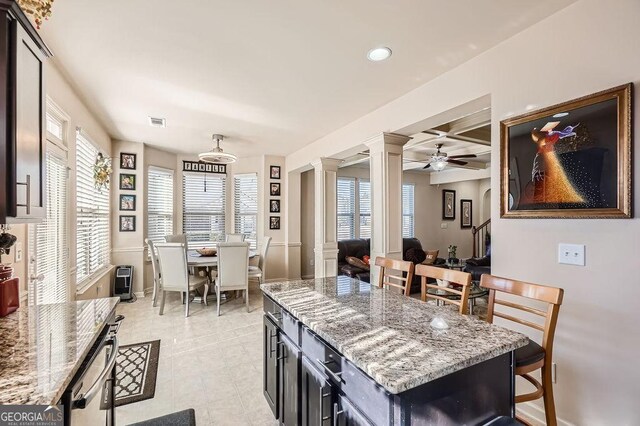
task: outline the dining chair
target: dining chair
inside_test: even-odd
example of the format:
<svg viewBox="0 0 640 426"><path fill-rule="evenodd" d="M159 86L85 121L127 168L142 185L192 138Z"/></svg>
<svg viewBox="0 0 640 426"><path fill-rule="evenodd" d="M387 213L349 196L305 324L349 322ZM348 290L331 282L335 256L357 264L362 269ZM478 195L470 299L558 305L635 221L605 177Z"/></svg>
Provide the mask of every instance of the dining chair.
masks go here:
<svg viewBox="0 0 640 426"><path fill-rule="evenodd" d="M411 262L388 258L381 257L377 257L375 261L375 265L380 267L380 271L378 281L378 287L382 288L387 287L393 287L401 289L406 296L410 296L411 284L413 278L415 265ZM405 273L406 276L394 274L393 271L400 271Z"/></svg>
<svg viewBox="0 0 640 426"><path fill-rule="evenodd" d="M186 234L178 234L174 235L166 235L164 240L168 243L181 243L187 245L187 238Z"/></svg>
<svg viewBox="0 0 640 426"><path fill-rule="evenodd" d="M249 266L248 271L248 277L251 279L258 279L261 285L264 281L266 274L266 262L269 248L272 237L264 237L262 244L262 251L261 251L257 266Z"/></svg>
<svg viewBox="0 0 640 426"><path fill-rule="evenodd" d="M515 403L531 401L542 397L544 401L546 424L552 426L557 425L553 394L552 371L552 349L560 305L562 304L564 289L508 279L485 274L481 278L480 286L489 290L487 314L486 322L493 323L494 317L502 318L534 329L543 332L541 345L530 339L528 345L515 350L515 374L521 376L535 387L535 391L515 396ZM496 298L498 292L514 295L523 298L537 301L545 304L546 310L506 300ZM519 310L542 318L542 321L536 322L516 317L506 313L495 310L496 305L501 305L514 310ZM541 382L529 374L537 369L541 369ZM516 417L520 421L527 424L526 420ZM529 315L530 319L536 318Z"/></svg>
<svg viewBox="0 0 640 426"><path fill-rule="evenodd" d="M220 316L220 293L223 291L244 290L244 294L247 311L249 313L248 272L248 243L244 242L227 242L218 244L218 272L215 281L215 287L217 299L217 315Z"/></svg>
<svg viewBox="0 0 640 426"><path fill-rule="evenodd" d="M469 294L471 286L471 274L455 270L421 264L415 266L415 275L421 276L421 300L425 302L430 299L459 306L459 312L464 315L468 313ZM446 286L428 282L429 278L448 282ZM437 292L428 293L428 289L435 289ZM461 286L460 288L451 287L450 284ZM456 296L459 296L459 300L456 300Z"/></svg>
<svg viewBox="0 0 640 426"><path fill-rule="evenodd" d="M243 234L236 233L234 234L226 234L226 242L244 242L245 240L245 235Z"/></svg>
<svg viewBox="0 0 640 426"><path fill-rule="evenodd" d="M162 277L160 315L163 315L166 296L166 292L171 291L186 293L185 302L185 317L189 317L189 293L197 289L204 287L203 301L207 305L207 297L209 290L209 279L205 277L189 275L186 253L186 246L182 243L157 243L155 246L157 251L160 269L160 276Z"/></svg>
<svg viewBox="0 0 640 426"><path fill-rule="evenodd" d="M148 239L145 239L145 243L147 244L149 256L151 260L152 266L153 278L152 306L156 308L157 302L157 297L159 290L161 287L161 279L160 272L157 255L154 242Z"/></svg>

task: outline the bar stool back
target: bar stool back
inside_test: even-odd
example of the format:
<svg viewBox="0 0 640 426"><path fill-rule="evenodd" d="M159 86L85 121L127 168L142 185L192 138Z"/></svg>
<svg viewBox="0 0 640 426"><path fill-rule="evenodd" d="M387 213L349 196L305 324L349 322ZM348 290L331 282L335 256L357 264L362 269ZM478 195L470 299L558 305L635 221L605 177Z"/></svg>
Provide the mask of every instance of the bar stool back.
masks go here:
<svg viewBox="0 0 640 426"><path fill-rule="evenodd" d="M499 317L541 331L543 335L541 346L531 340L528 345L515 351L516 365L515 374L520 375L534 386L536 390L526 394L516 395L515 402L519 403L543 398L547 425L552 426L557 425L552 382L552 350L559 309L562 302L564 289L523 282L484 274L481 278L481 286L489 290L487 321L493 324L493 317ZM509 301L495 298L498 291L546 303L547 311ZM494 310L496 305L500 305L519 310L543 318L543 324L537 323ZM542 383L528 373L541 369ZM521 422L528 424L525 419L517 418Z"/></svg>
<svg viewBox="0 0 640 426"><path fill-rule="evenodd" d="M380 271L378 283L378 287L382 288L390 286L401 289L406 296L410 296L411 283L413 278L415 265L411 262L388 258L381 257L377 257L375 261L375 265L380 267ZM398 275L391 272L396 271L406 272L406 276Z"/></svg>
<svg viewBox="0 0 640 426"><path fill-rule="evenodd" d="M442 301L446 303L457 305L460 313L464 315L468 313L469 294L471 286L471 275L470 273L443 268L419 264L415 266L415 274L421 277L421 301L426 302L428 298ZM432 284L427 282L427 278L440 279L463 287L458 289L447 286L441 286L437 284ZM444 292L443 294L428 294L429 287ZM460 300L451 299L450 296L459 295Z"/></svg>

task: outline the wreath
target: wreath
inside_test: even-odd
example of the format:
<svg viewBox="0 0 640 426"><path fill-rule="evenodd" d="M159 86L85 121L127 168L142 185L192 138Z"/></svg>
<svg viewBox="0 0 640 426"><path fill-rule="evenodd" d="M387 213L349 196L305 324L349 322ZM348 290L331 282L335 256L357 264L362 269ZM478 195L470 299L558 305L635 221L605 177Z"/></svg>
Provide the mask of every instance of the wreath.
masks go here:
<svg viewBox="0 0 640 426"><path fill-rule="evenodd" d="M110 158L106 157L99 153L96 158L94 166L94 184L96 189L101 192L104 189L108 190L110 182L110 177L112 173L112 166Z"/></svg>

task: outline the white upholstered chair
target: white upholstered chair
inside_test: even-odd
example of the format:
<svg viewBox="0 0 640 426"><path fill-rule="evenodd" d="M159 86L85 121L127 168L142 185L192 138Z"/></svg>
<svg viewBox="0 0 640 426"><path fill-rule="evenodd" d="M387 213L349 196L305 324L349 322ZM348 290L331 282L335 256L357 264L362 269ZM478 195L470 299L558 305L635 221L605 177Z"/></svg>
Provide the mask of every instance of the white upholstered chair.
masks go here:
<svg viewBox="0 0 640 426"><path fill-rule="evenodd" d="M149 256L152 264L153 280L152 307L156 307L157 303L157 295L160 290L161 286L161 279L160 272L157 255L154 243L150 239L145 239L145 243L147 244Z"/></svg>
<svg viewBox="0 0 640 426"><path fill-rule="evenodd" d="M271 240L271 237L264 237L262 244L262 251L261 251L257 266L249 266L248 273L249 278L254 279L258 279L261 285L264 281L266 270L266 261L269 248Z"/></svg>
<svg viewBox="0 0 640 426"><path fill-rule="evenodd" d="M237 233L233 234L226 234L226 242L244 242L245 240L245 236L244 234L240 234Z"/></svg>
<svg viewBox="0 0 640 426"><path fill-rule="evenodd" d="M164 240L168 243L181 243L186 245L187 243L187 238L186 234L178 234L174 235L166 235Z"/></svg>
<svg viewBox="0 0 640 426"><path fill-rule="evenodd" d="M218 274L215 280L215 287L217 299L217 314L220 315L220 293L224 291L243 290L246 304L247 311L249 312L248 273L248 243L244 242L227 242L218 244Z"/></svg>
<svg viewBox="0 0 640 426"><path fill-rule="evenodd" d="M185 304L185 316L189 317L189 293L199 288L204 287L203 301L207 305L207 296L209 289L209 281L207 277L193 276L189 275L187 261L185 244L181 243L157 243L155 246L157 251L160 269L160 275L162 278L161 288L162 294L160 310L160 315L162 315L164 310L165 300L167 291L174 291L186 293Z"/></svg>

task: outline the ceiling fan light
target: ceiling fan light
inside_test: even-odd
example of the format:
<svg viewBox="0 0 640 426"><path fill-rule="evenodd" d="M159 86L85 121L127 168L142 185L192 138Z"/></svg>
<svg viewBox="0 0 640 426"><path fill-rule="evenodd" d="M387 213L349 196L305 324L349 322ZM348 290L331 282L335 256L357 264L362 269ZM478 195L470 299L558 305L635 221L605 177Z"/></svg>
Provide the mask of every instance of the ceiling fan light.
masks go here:
<svg viewBox="0 0 640 426"><path fill-rule="evenodd" d="M219 145L224 136L215 134L212 137L215 142L216 142L216 146L210 151L199 154L199 159L204 162L214 163L219 164L229 164L233 163L237 161L237 156L232 154L223 152Z"/></svg>
<svg viewBox="0 0 640 426"><path fill-rule="evenodd" d="M446 159L436 159L435 161L431 161L430 164L431 168L432 168L436 171L441 171L446 167L447 163Z"/></svg>

